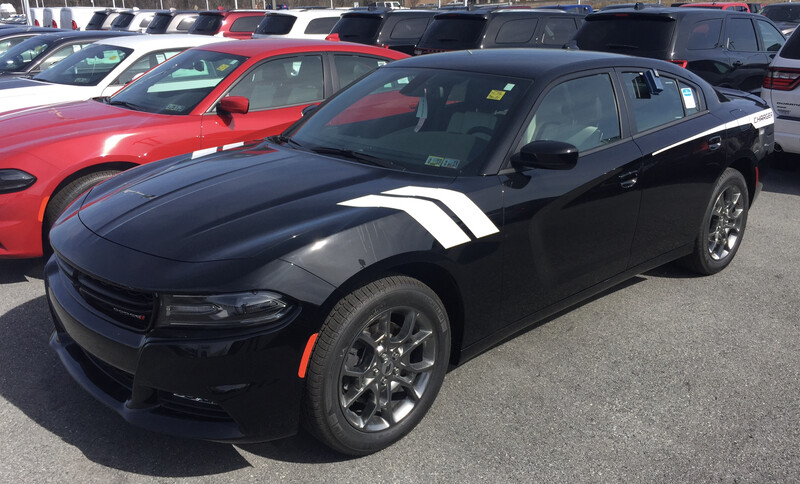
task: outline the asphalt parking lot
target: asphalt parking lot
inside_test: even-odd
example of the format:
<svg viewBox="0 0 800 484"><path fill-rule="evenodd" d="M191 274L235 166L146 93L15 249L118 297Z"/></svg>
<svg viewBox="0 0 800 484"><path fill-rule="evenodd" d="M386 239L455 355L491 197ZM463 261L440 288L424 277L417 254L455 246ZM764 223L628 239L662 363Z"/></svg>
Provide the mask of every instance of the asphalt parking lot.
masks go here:
<svg viewBox="0 0 800 484"><path fill-rule="evenodd" d="M0 261L0 482L282 482L793 482L800 476L800 215L800 172L772 171L752 212L743 244L733 264L719 275L701 279L669 265L644 274L491 350L450 373L430 413L408 437L383 452L360 459L348 459L331 452L306 435L268 443L238 446L183 440L135 429L85 393L68 375L47 343L52 325L44 296L40 261Z"/></svg>

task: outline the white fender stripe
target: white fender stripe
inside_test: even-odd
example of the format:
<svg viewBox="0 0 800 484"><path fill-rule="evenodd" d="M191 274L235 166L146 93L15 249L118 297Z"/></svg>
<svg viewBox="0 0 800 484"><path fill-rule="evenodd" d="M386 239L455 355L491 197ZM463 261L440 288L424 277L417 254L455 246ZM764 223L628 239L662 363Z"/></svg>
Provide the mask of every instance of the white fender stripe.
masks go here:
<svg viewBox="0 0 800 484"><path fill-rule="evenodd" d="M499 232L499 230L471 199L464 194L456 191L438 188L409 186L384 192L382 193L390 195L416 196L439 200L449 208L463 222L476 238L484 237Z"/></svg>
<svg viewBox="0 0 800 484"><path fill-rule="evenodd" d="M212 154L217 152L217 147L212 147L214 148L209 148L196 151L192 153L191 159L195 159L206 155Z"/></svg>
<svg viewBox="0 0 800 484"><path fill-rule="evenodd" d="M773 124L774 122L774 117L771 109L766 109L759 112L742 117L738 119L715 127L670 145L657 151L653 152L653 156L657 155L668 150L680 145L722 130L730 129L750 124L756 129Z"/></svg>
<svg viewBox="0 0 800 484"><path fill-rule="evenodd" d="M194 159L221 151L224 151L242 146L245 144L243 141L220 146L198 150L192 153L191 159Z"/></svg>
<svg viewBox="0 0 800 484"><path fill-rule="evenodd" d="M472 239L438 206L430 201L412 198L405 198L376 195L368 195L362 197L338 203L340 205L354 207L368 207L389 208L404 211L413 218L429 232L445 249L468 242Z"/></svg>

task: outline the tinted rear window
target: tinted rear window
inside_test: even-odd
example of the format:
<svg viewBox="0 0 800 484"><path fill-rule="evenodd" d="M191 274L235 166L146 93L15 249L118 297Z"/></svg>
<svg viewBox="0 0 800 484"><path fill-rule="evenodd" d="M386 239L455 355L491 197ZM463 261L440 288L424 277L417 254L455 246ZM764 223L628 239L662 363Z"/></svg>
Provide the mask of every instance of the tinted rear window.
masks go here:
<svg viewBox="0 0 800 484"><path fill-rule="evenodd" d="M230 31L233 32L254 32L258 26L258 24L265 18L260 15L251 15L248 17L240 17L235 20L231 26Z"/></svg>
<svg viewBox="0 0 800 484"><path fill-rule="evenodd" d="M761 13L763 15L775 22L789 22L800 23L800 4L796 5L771 5L764 7Z"/></svg>
<svg viewBox="0 0 800 484"><path fill-rule="evenodd" d="M589 50L621 53L633 55L652 55L657 54L661 57L666 57L672 38L673 32L676 22L671 19L653 19L625 16L604 17L587 20L576 34L575 39L579 48L583 50Z"/></svg>
<svg viewBox="0 0 800 484"><path fill-rule="evenodd" d="M203 15L201 14L192 26L189 31L190 34L213 35L217 33L222 22L222 17L218 15Z"/></svg>
<svg viewBox="0 0 800 484"><path fill-rule="evenodd" d="M177 25L176 30L180 32L187 31L189 30L194 23L196 19L197 18L192 17L184 19Z"/></svg>
<svg viewBox="0 0 800 484"><path fill-rule="evenodd" d="M796 35L800 30L796 30L794 34L791 35L784 45L780 52L780 56L784 58L793 59L800 59L800 34Z"/></svg>
<svg viewBox="0 0 800 484"><path fill-rule="evenodd" d="M340 19L334 31L339 34L339 40L362 43L372 43L376 36L382 22L381 17L365 17L347 16Z"/></svg>
<svg viewBox="0 0 800 484"><path fill-rule="evenodd" d="M473 48L479 47L483 30L487 20L483 18L470 18L454 16L452 17L435 18L428 28L419 44L420 47L451 50L455 50Z"/></svg>
<svg viewBox="0 0 800 484"><path fill-rule="evenodd" d="M135 14L129 13L124 12L119 14L113 22L111 26L112 29L121 28L123 29L128 27L133 19Z"/></svg>
<svg viewBox="0 0 800 484"><path fill-rule="evenodd" d="M104 22L108 15L106 12L95 12L87 25L86 30L100 30Z"/></svg>
<svg viewBox="0 0 800 484"><path fill-rule="evenodd" d="M339 17L330 17L326 18L319 18L311 20L305 29L304 34L316 34L320 35L325 34L329 34L336 23L339 19Z"/></svg>
<svg viewBox="0 0 800 484"><path fill-rule="evenodd" d="M171 15L163 14L157 14L152 20L148 26L147 33L161 33L165 32L167 28L173 17Z"/></svg>
<svg viewBox="0 0 800 484"><path fill-rule="evenodd" d="M258 34L271 35L284 35L289 34L296 20L296 17L289 15L267 15L258 26L256 33Z"/></svg>

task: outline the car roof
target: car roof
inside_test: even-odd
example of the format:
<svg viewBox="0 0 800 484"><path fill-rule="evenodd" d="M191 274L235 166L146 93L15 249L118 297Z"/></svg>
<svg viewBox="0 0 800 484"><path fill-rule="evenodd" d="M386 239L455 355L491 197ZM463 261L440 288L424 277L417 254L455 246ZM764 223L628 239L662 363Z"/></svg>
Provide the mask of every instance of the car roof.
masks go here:
<svg viewBox="0 0 800 484"><path fill-rule="evenodd" d="M266 13L266 16L293 16L299 18L311 18L330 17L342 14L349 11L344 9L337 9L323 8L321 9L293 9L270 11Z"/></svg>
<svg viewBox="0 0 800 484"><path fill-rule="evenodd" d="M309 39L274 38L264 38L260 39L250 39L204 45L202 49L251 57L257 56L263 53L271 53L285 50L290 52L294 50L303 51L323 50L328 51L358 51L368 53L389 55L390 54L398 54L398 52L387 49L361 44L346 42L333 42L325 40Z"/></svg>
<svg viewBox="0 0 800 484"><path fill-rule="evenodd" d="M667 71L679 70L680 68L663 61L642 57L635 57L618 54L590 51L551 49L515 49L487 49L465 50L418 56L393 62L386 67L409 68L415 67L433 68L508 76L522 78L547 78L589 69L618 66L633 66L652 67Z"/></svg>
<svg viewBox="0 0 800 484"><path fill-rule="evenodd" d="M117 31L102 31L98 30L94 31L84 31L64 30L57 32L40 34L37 38L48 41L69 40L75 40L96 38L117 37L121 36L138 35L132 32L129 33Z"/></svg>
<svg viewBox="0 0 800 484"><path fill-rule="evenodd" d="M173 34L143 35L133 35L106 39L96 42L99 44L109 44L121 47L125 47L143 49L153 49L161 47L169 47L198 46L213 43L226 42L217 37L194 35L190 36L186 34L178 33Z"/></svg>
<svg viewBox="0 0 800 484"><path fill-rule="evenodd" d="M728 15L743 15L767 19L762 15L730 10L699 8L671 7L649 7L644 9L626 8L614 9L606 11L600 11L587 15L585 20L618 16L622 14L628 14L632 16L664 16L676 19L689 16L702 16L716 17Z"/></svg>
<svg viewBox="0 0 800 484"><path fill-rule="evenodd" d="M560 10L556 8L516 9L501 9L481 9L473 11L448 11L439 13L433 17L436 19L449 18L456 18L479 17L488 18L496 16L526 18L550 16L555 14L579 17L583 17L583 15L576 12Z"/></svg>

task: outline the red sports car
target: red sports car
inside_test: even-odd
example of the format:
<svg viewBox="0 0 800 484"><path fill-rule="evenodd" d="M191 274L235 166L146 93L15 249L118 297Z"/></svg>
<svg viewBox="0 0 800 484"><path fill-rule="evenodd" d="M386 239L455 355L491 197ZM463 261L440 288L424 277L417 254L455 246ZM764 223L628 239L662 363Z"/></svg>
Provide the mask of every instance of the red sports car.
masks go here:
<svg viewBox="0 0 800 484"><path fill-rule="evenodd" d="M304 107L323 100L354 80L390 61L408 56L395 51L362 45L323 41L285 40L249 40L208 45L188 50L165 62L111 97L18 111L0 116L0 131L3 141L0 150L0 258L40 257L49 226L69 203L94 184L118 172L140 164L190 152L200 155L280 133L300 117Z"/></svg>

